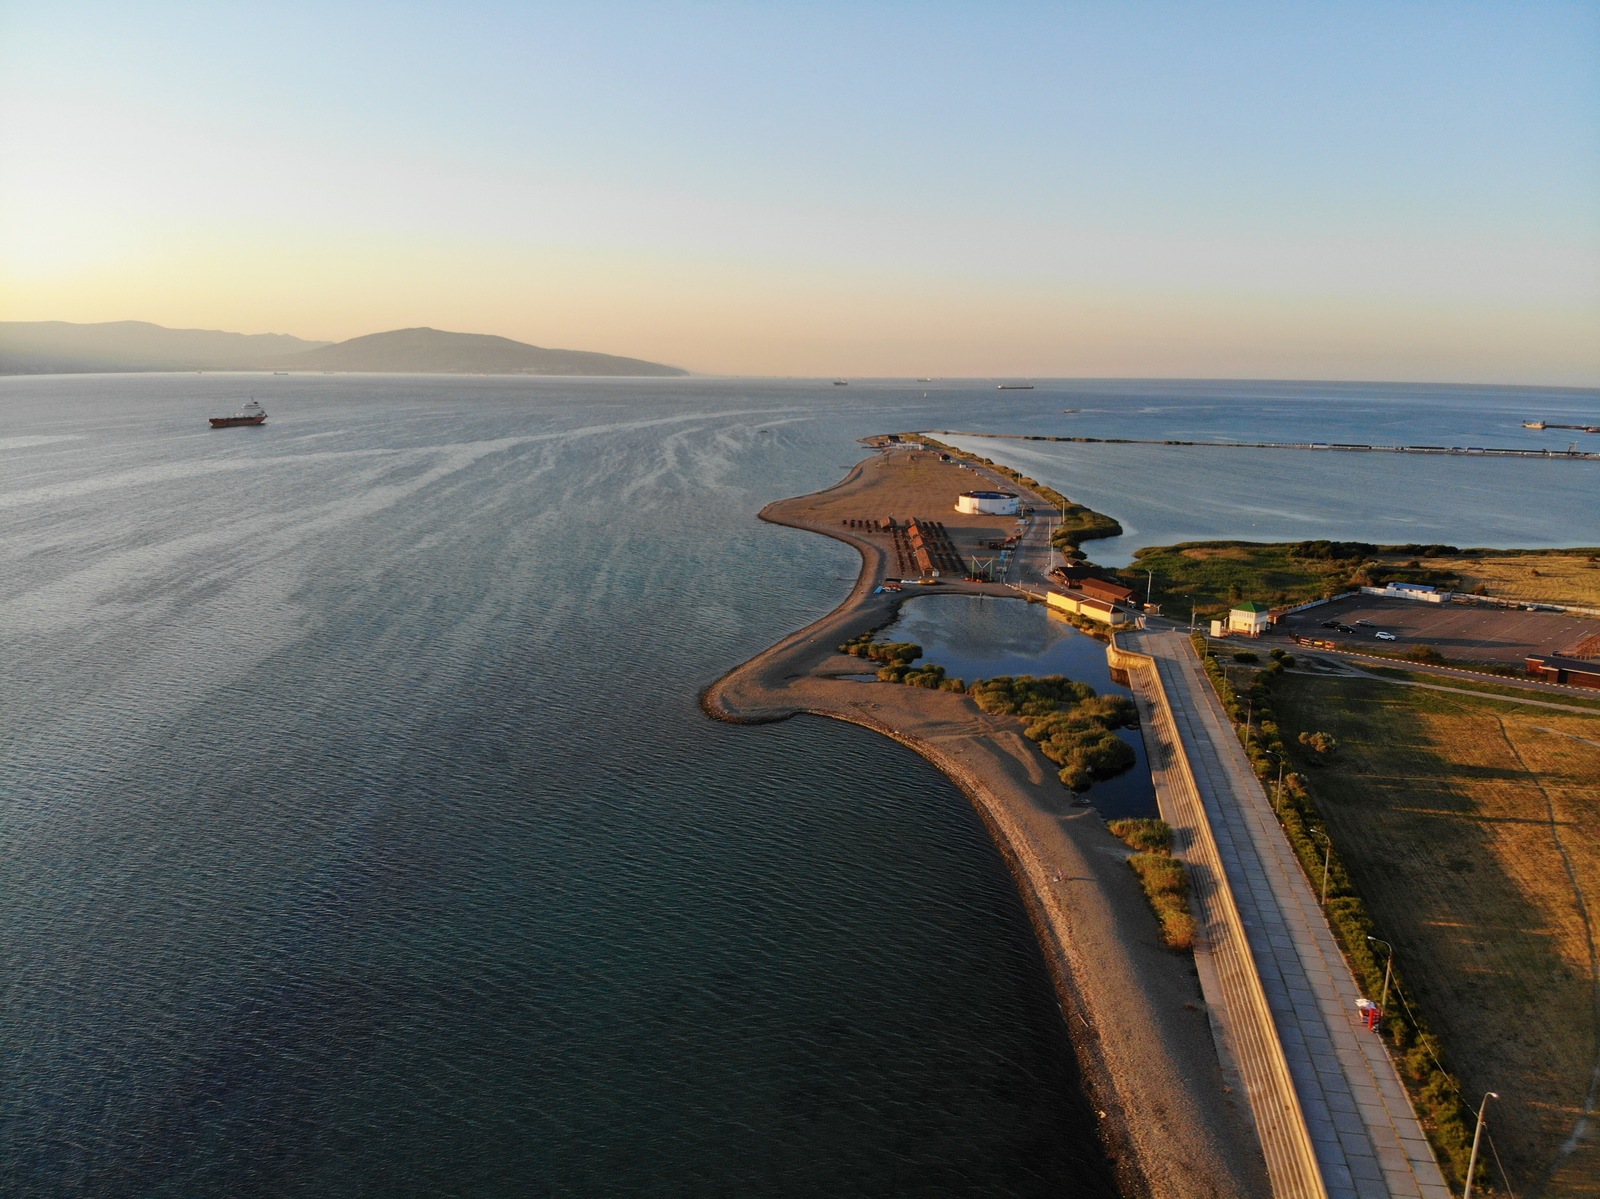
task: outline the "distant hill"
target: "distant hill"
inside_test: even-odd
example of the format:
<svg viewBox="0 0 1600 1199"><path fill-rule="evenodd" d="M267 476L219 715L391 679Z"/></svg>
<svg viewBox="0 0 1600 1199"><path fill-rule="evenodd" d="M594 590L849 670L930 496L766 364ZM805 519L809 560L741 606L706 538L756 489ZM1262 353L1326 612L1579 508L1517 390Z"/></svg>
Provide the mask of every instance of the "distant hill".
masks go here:
<svg viewBox="0 0 1600 1199"><path fill-rule="evenodd" d="M638 359L591 352L543 348L496 336L445 332L428 328L405 329L359 337L336 344L273 334L250 335L209 330L177 330L137 321L86 324L55 322L0 322L0 374L214 370L289 370L325 372L625 376L683 376L688 371Z"/></svg>
<svg viewBox="0 0 1600 1199"><path fill-rule="evenodd" d="M284 358L275 365L280 369L386 373L503 374L610 376L680 376L688 374L682 369L637 359L592 352L543 348L497 336L448 332L427 328L415 328L368 335Z"/></svg>
<svg viewBox="0 0 1600 1199"><path fill-rule="evenodd" d="M44 322L0 322L0 374L197 370L265 369L272 361L330 344L277 334L250 335L221 331L166 328L145 322L129 321L89 324L50 321Z"/></svg>

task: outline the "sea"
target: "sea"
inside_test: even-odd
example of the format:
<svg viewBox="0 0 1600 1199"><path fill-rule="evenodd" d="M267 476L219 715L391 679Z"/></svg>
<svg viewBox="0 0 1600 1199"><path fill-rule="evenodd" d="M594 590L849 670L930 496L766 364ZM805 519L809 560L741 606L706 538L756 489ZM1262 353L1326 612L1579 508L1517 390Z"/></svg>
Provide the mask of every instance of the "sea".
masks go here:
<svg viewBox="0 0 1600 1199"><path fill-rule="evenodd" d="M857 559L844 544L757 521L764 503L831 484L863 454L858 437L902 429L1222 440L1317 440L1561 447L1586 435L1522 429L1521 421L1600 422L1594 391L1389 385L1040 381L1032 391L997 391L992 381L629 380L211 374L0 378L0 1061L0 1195L18 1196L1114 1195L1067 1030L1012 879L961 793L917 756L861 729L807 717L755 728L713 723L696 704L705 684L847 595ZM1529 546L1600 543L1600 463L979 440L970 445L1122 520L1127 534L1095 555L1117 565L1141 545L1182 538L1315 536ZM999 603L940 612L917 601L905 616L962 663L1029 662L1028 618ZM271 415L266 427L211 430L205 421L255 397Z"/></svg>

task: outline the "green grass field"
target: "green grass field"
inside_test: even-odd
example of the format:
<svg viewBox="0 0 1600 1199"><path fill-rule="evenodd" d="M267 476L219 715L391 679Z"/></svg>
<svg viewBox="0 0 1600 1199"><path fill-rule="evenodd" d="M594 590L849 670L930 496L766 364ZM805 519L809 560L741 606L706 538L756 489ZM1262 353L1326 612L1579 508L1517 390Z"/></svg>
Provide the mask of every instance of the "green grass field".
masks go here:
<svg viewBox="0 0 1600 1199"><path fill-rule="evenodd" d="M1590 709L1600 713L1600 693L1592 697L1581 693L1565 692L1542 692L1456 675L1440 675L1362 663L1362 669L1374 675L1428 685L1467 690L1487 696L1517 698Z"/></svg>
<svg viewBox="0 0 1600 1199"><path fill-rule="evenodd" d="M1488 1089L1505 1097L1493 1109L1493 1138L1519 1194L1554 1172L1544 1196L1600 1196L1600 1147L1592 1135L1571 1154L1560 1151L1578 1121L1600 1048L1600 980L1596 968L1600 914L1600 716L1529 708L1490 697L1459 696L1371 680L1290 675L1274 686L1274 707L1295 768L1302 772L1344 863L1384 937L1395 944L1397 968L1445 1045L1446 1065L1460 1080L1472 1104ZM1340 745L1332 755L1316 755L1297 743L1300 732L1330 732Z"/></svg>
<svg viewBox="0 0 1600 1199"><path fill-rule="evenodd" d="M1213 615L1242 600L1253 600L1275 606L1303 602L1339 593L1363 585L1376 585L1388 581L1406 581L1454 587L1459 580L1453 572L1433 565L1432 560L1420 555L1426 547L1383 547L1352 543L1307 542L1293 543L1261 543L1237 541L1211 541L1152 547L1138 551L1131 566L1118 572L1125 580L1144 581L1153 568L1156 601L1167 605L1167 615L1180 615L1185 604L1195 604L1200 614Z"/></svg>
<svg viewBox="0 0 1600 1199"><path fill-rule="evenodd" d="M1424 583L1516 599L1540 599L1600 607L1600 552L1588 548L1539 551L1503 550L1462 550L1445 546L1386 546L1338 542L1261 543L1237 541L1211 541L1151 547L1136 552L1134 563L1118 573L1126 582L1143 584L1149 570L1155 570L1154 595L1172 616L1192 602L1200 614L1215 615L1239 600L1254 600L1276 606L1312 600L1361 586L1393 581Z"/></svg>

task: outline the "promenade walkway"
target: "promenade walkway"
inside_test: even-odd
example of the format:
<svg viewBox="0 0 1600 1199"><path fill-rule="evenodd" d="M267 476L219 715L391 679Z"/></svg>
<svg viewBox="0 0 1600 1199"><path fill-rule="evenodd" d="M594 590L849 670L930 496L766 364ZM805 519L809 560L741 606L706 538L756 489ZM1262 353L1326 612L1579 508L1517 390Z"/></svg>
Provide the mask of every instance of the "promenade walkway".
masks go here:
<svg viewBox="0 0 1600 1199"><path fill-rule="evenodd" d="M1119 646L1154 662L1129 674L1145 712L1159 799L1191 869L1203 937L1200 955L1205 994L1251 1103L1276 1195L1325 1195L1332 1199L1450 1199L1450 1194L1382 1041L1360 1023L1356 1005L1360 993L1287 840L1188 639L1183 633L1146 631L1118 635Z"/></svg>

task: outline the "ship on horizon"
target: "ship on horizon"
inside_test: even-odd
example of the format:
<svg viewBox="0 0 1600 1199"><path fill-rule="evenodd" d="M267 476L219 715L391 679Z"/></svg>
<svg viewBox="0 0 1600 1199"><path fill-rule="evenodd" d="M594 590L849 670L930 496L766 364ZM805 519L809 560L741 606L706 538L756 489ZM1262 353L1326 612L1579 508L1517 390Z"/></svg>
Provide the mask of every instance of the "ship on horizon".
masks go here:
<svg viewBox="0 0 1600 1199"><path fill-rule="evenodd" d="M259 426L265 423L267 415L257 401L251 400L232 416L208 418L212 428L218 428L238 426Z"/></svg>

